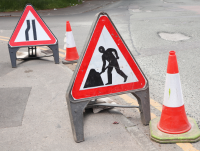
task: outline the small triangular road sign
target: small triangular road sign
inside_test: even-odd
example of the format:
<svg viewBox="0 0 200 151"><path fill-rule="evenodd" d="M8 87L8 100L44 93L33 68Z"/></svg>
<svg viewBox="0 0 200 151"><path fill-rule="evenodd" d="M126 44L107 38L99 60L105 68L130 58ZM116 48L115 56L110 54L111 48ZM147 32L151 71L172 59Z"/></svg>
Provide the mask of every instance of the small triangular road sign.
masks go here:
<svg viewBox="0 0 200 151"><path fill-rule="evenodd" d="M12 35L10 39L9 44L12 47L33 46L40 45L48 45L55 44L57 41L56 37L53 34L36 11L31 4L27 4L24 10Z"/></svg>
<svg viewBox="0 0 200 151"><path fill-rule="evenodd" d="M114 94L124 93L145 88L147 81L136 61L129 50L125 43L109 17L106 13L100 13L97 18L96 22L95 22L89 39L85 46L84 52L83 52L74 74L73 82L71 85L71 94L75 101L76 100L85 99L94 97L111 95Z"/></svg>

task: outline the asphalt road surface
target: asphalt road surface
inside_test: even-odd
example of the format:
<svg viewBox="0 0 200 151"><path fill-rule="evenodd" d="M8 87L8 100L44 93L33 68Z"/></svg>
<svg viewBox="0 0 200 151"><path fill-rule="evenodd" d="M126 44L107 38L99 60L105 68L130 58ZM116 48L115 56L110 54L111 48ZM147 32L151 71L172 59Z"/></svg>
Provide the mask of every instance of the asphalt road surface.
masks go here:
<svg viewBox="0 0 200 151"><path fill-rule="evenodd" d="M200 1L194 0L106 0L102 1L94 0L82 2L83 4L67 8L52 10L43 10L38 12L42 17L45 22L57 38L59 42L59 48L60 59L65 58L65 43L66 21L70 21L78 53L80 54L86 41L90 28L94 20L96 14L102 11L107 12L127 45L136 59L147 78L150 84L151 112L152 117L160 116L161 112L161 106L163 102L164 92L164 88L168 57L169 51L172 50L176 51L178 62L183 94L187 116L194 118L200 129L200 111L199 113L200 104L199 100L200 96L200 77L199 79L200 71L199 65L200 61L200 29ZM0 70L1 68L0 77L9 76L9 73L16 71L11 66L8 53L7 43L17 23L22 12L14 12L0 13ZM182 143L163 145L165 144L158 144L149 140L148 136L140 136L136 134L136 138L145 140L146 138L151 145L159 150L200 150L200 142L190 144L180 144ZM137 125L144 134L149 134L148 127L142 126L138 111L134 109L120 109L121 112L131 121ZM115 102L123 104L134 104L134 97L129 94L125 95L113 97ZM33 65L37 66L47 62L36 62ZM18 60L17 64L18 68L25 63L21 63ZM6 83L2 82L0 87L5 87ZM140 141L141 144L145 146L145 142ZM43 47L40 49L47 49Z"/></svg>

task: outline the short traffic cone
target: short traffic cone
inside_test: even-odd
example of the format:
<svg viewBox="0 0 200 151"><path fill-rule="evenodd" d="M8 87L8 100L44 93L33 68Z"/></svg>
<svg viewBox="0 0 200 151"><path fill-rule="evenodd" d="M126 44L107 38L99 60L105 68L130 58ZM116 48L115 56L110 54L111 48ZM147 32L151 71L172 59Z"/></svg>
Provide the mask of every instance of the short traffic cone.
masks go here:
<svg viewBox="0 0 200 151"><path fill-rule="evenodd" d="M181 85L178 67L177 60L175 53L175 51L170 51L169 54L167 72L165 86L164 99L161 117L159 122L157 126L158 126L158 129L166 133L173 134L178 134L186 132L190 130L191 129L191 125L188 120L186 115L183 98Z"/></svg>
<svg viewBox="0 0 200 151"><path fill-rule="evenodd" d="M74 63L78 61L79 57L75 43L71 27L69 21L67 21L66 24L66 56L64 60L63 61L62 60L63 64Z"/></svg>
<svg viewBox="0 0 200 151"><path fill-rule="evenodd" d="M182 91L179 73L177 60L176 56L175 51L170 51L169 54L168 62L166 79L165 86L164 99L162 111L161 116L161 118L156 118L150 121L150 135L151 139L157 142L162 143L168 143L189 142L195 142L199 140L200 138L200 131L194 119L190 118L189 119L186 115L184 104Z"/></svg>

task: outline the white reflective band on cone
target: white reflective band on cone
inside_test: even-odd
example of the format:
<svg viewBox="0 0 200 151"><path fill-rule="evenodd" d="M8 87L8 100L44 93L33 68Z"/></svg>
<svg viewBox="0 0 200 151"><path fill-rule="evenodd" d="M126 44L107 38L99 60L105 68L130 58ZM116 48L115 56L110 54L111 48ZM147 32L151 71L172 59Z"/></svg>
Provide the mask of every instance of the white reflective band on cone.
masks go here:
<svg viewBox="0 0 200 151"><path fill-rule="evenodd" d="M163 105L164 105L168 107L179 107L185 104L184 103L182 92L180 78L179 73L175 74L168 74L167 72L165 85L164 100Z"/></svg>
<svg viewBox="0 0 200 151"><path fill-rule="evenodd" d="M66 48L71 48L76 47L73 35L72 31L68 32L66 32Z"/></svg>

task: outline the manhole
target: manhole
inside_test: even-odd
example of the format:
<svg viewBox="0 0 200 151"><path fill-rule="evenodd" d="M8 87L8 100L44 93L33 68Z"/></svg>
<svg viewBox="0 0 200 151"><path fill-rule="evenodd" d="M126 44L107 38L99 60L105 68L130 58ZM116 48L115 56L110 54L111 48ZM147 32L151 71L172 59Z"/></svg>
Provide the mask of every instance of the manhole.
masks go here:
<svg viewBox="0 0 200 151"><path fill-rule="evenodd" d="M182 41L190 39L191 37L185 35L180 33L171 33L163 32L159 32L158 34L162 39L170 41L176 41L174 42L178 41Z"/></svg>

